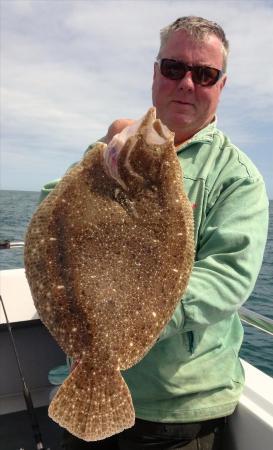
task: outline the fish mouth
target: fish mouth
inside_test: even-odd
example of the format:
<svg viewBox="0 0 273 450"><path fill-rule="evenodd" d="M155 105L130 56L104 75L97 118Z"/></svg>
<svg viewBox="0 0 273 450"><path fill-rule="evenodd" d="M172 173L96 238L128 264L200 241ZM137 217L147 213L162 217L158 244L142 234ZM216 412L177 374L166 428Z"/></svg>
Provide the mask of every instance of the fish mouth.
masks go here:
<svg viewBox="0 0 273 450"><path fill-rule="evenodd" d="M141 123L139 128L139 132L143 137L145 141L148 145L161 145L173 139L173 134L167 127L167 126L162 123L161 120L156 117L156 109L157 108L153 107L148 110L148 112Z"/></svg>
<svg viewBox="0 0 273 450"><path fill-rule="evenodd" d="M119 165L118 161L123 148L129 139L132 138L127 147L126 156L124 162L124 166L131 175L140 180L143 180L142 176L135 172L132 167L130 161L131 153L137 142L136 138L132 139L134 135L141 135L144 141L148 146L150 145L161 146L168 142L174 142L174 133L169 130L156 116L156 108L152 106L141 120L137 121L125 128L118 134L117 133L103 151L103 156L104 166L107 174L118 182L122 188L126 191L127 187L121 178L119 171Z"/></svg>

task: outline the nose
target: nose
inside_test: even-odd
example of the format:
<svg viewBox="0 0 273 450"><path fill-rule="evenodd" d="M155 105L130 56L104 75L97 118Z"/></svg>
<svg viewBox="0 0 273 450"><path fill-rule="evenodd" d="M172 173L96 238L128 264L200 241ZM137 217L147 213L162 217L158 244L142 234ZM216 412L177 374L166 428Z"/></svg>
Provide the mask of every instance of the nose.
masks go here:
<svg viewBox="0 0 273 450"><path fill-rule="evenodd" d="M178 89L185 90L189 91L194 90L194 83L192 79L192 74L190 70L188 70L185 75L180 81L179 79L178 88Z"/></svg>

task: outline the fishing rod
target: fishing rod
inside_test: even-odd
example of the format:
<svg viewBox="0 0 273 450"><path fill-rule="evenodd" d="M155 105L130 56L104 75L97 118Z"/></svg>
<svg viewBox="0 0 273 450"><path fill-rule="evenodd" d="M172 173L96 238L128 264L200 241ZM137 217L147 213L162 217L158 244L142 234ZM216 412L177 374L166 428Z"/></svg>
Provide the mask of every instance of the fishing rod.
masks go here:
<svg viewBox="0 0 273 450"><path fill-rule="evenodd" d="M12 331L5 307L4 302L0 294L0 301L3 309L7 327L9 334L10 339L13 349L20 377L22 382L24 399L26 404L27 410L31 423L33 434L34 440L36 444L36 450L51 450L48 448L46 449L43 444L40 430L38 422L33 404L31 395L25 380L24 377L19 358Z"/></svg>

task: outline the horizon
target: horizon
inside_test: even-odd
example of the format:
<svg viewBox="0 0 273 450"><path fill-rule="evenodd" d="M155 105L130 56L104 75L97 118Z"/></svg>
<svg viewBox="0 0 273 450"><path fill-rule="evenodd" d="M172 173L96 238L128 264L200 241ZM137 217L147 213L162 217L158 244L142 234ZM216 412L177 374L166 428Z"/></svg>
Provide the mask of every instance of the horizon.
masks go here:
<svg viewBox="0 0 273 450"><path fill-rule="evenodd" d="M0 192L3 191L3 192L8 191L8 192L12 191L16 192L20 192L35 193L40 194L40 190L34 190L18 189L6 189L0 188ZM273 198L268 198L268 199L271 203L273 200Z"/></svg>

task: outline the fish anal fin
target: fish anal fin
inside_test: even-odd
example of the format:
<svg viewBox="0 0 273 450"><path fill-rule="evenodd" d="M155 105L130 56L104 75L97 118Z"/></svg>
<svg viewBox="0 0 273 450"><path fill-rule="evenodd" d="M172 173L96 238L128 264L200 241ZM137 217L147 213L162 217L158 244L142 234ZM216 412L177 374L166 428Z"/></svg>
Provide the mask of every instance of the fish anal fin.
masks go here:
<svg viewBox="0 0 273 450"><path fill-rule="evenodd" d="M135 421L135 415L131 397L129 390L118 369L107 369L91 367L90 363L80 362L58 390L49 407L49 416L62 427L66 428L69 432L86 441L94 441L101 440L118 433L133 426Z"/></svg>

